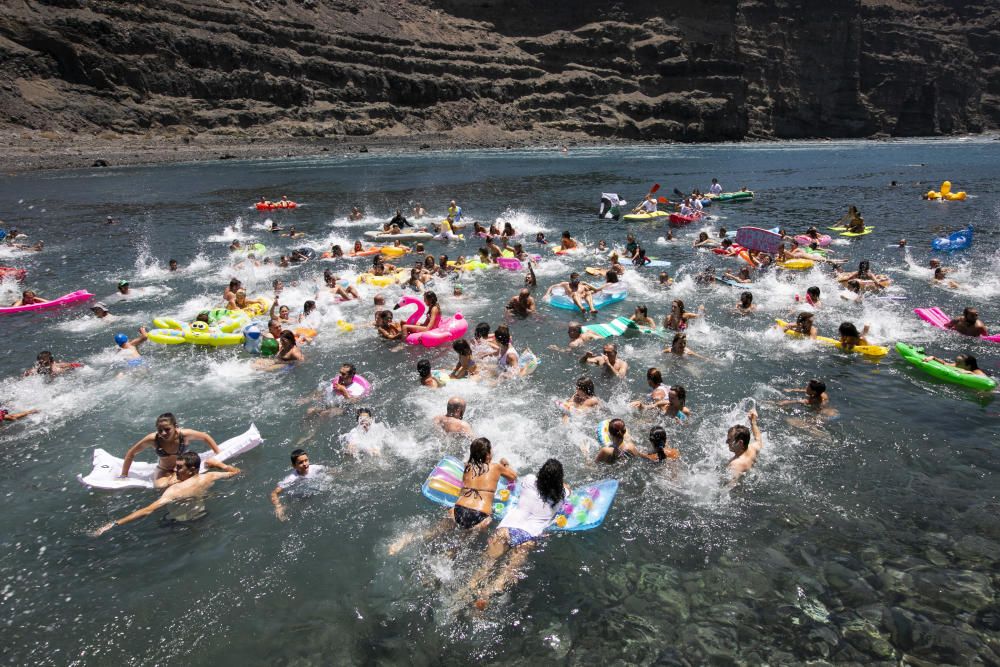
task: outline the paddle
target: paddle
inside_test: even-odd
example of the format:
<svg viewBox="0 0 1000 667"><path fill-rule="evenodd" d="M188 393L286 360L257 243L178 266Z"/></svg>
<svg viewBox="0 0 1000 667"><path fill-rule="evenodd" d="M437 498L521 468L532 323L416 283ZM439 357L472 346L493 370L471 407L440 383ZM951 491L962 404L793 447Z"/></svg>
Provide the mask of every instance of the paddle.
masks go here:
<svg viewBox="0 0 1000 667"><path fill-rule="evenodd" d="M658 191L661 187L659 183L654 183L649 192L647 196L650 197ZM643 199L632 211L632 213L638 213L644 203Z"/></svg>

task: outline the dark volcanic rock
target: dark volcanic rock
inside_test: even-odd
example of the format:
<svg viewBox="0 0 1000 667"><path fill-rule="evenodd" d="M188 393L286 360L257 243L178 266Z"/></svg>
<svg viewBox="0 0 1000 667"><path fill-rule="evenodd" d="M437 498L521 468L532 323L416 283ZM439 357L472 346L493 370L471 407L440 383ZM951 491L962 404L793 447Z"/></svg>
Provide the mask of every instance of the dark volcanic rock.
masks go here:
<svg viewBox="0 0 1000 667"><path fill-rule="evenodd" d="M114 0L39 0L33 3L7 3L0 21L0 127L78 133L109 131L132 135L178 128L235 137L403 136L451 132L474 144L499 133L526 133L535 138L574 134L612 138L691 141L763 138L900 136L975 132L1000 127L1000 5L992 1L758 0L636 0L615 3L593 0L540 4L531 0L169 0L153 3L124 3Z"/></svg>

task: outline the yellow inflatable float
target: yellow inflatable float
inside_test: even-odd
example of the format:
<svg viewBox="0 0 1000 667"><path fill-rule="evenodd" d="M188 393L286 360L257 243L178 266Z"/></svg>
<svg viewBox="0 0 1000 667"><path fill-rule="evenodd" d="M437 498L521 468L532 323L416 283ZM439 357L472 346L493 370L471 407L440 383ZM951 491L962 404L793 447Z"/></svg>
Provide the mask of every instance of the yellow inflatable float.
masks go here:
<svg viewBox="0 0 1000 667"><path fill-rule="evenodd" d="M967 196L965 191L951 192L952 186L951 181L945 181L941 184L940 191L929 190L923 197L928 200L953 201L964 201Z"/></svg>

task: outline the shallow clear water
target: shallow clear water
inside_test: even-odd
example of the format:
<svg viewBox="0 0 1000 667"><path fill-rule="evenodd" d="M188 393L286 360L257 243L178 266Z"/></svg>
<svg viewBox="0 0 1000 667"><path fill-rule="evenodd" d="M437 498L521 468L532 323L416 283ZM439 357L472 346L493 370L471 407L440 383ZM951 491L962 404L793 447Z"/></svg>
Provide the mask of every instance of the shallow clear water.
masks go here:
<svg viewBox="0 0 1000 667"><path fill-rule="evenodd" d="M938 305L950 313L972 304L998 330L1000 173L997 143L983 140L605 149L330 156L322 159L218 163L32 174L0 179L0 217L46 243L45 252L25 255L0 248L0 265L26 266L29 286L50 298L83 287L104 299L123 276L148 293L112 307L117 322L97 322L83 307L0 319L0 402L13 409L40 408L41 415L0 428L5 510L0 518L0 642L14 664L344 664L465 664L469 662L792 663L813 659L864 662L910 657L957 664L997 661L998 411L994 398L935 381L892 354L880 362L838 354L768 331L775 317L794 317L794 296L815 283L825 295L816 323L829 336L844 319L871 324L876 343L913 342L942 357L970 350L990 373L999 374L1000 348L933 329L913 316L912 307ZM216 303L232 275L266 296L275 277L287 282L282 301L296 307L314 295L325 267L350 275L362 262L314 263L288 270L231 268L225 247L234 238L259 238L275 253L303 245L346 244L414 199L441 215L449 198L457 198L471 220L509 219L519 231L556 238L564 228L589 244L623 244L626 228L655 256L673 261L674 290L657 290L654 271L627 273L630 299L601 313L604 322L644 302L659 321L675 297L707 312L689 331L689 345L711 362L668 360L655 338L620 339L629 378L620 382L581 368L573 355L546 349L564 343L571 314L542 305L536 317L511 322L517 349L529 345L543 360L534 376L498 388L462 382L437 392L417 387L415 361L428 353L438 368L455 363L450 348L393 350L362 325L372 314L370 290L361 305L321 304L321 337L306 351L308 362L290 373L261 373L240 349L208 350L146 344L147 372L120 373L111 338L165 314L189 316ZM452 392L468 398L470 423L522 472L533 472L550 455L562 459L571 483L615 475L622 487L605 524L595 531L554 536L532 554L522 582L483 613L472 613L455 594L477 563L485 538L453 534L388 557L385 547L405 531L430 526L442 513L419 494L419 485L442 454L465 455L464 445L441 438L430 425ZM246 475L215 486L205 519L172 526L154 517L94 540L87 532L152 500L152 493L91 493L74 479L88 470L95 446L121 454L166 410L223 441L255 421L267 441L237 461ZM690 244L701 228L829 226L853 202L877 231L833 249L889 274L909 300L853 305L837 297L835 280L821 270L766 278L755 293L761 312L741 320L730 313L737 291L696 286L690 276L703 266L736 266ZM627 402L646 392L644 370L660 366L668 383L685 385L693 415L685 425L665 425L684 463L668 470L638 463L600 469L591 463L595 422L619 414L641 436L655 421L628 411ZM669 190L707 185L714 175L730 190L746 184L760 193L754 202L711 207L718 221L679 230L675 242L657 243L665 228L600 222L594 216L600 191L616 191L635 202L654 180ZM370 403L391 431L380 458L346 458L339 436L353 427L352 415L307 419L305 398L344 361L353 361L376 387ZM470 321L503 322L502 303L520 287L522 274L497 271L464 277L461 301L438 284L446 315L460 309ZM735 493L721 491L726 431L752 403L759 407L766 442L757 466ZM336 467L336 482L319 494L286 500L290 521L276 522L268 497L300 439L315 461ZM803 430L787 420L807 415L769 405L784 387L803 386L811 376L825 379L839 418ZM945 258L960 286L956 291L928 284L929 239L970 223L976 226L974 249ZM551 399L568 397L583 372L594 376L603 409L563 424ZM50 383L20 376L41 348L88 367ZM594 256L557 259L547 253L538 271L540 289L600 260ZM918 195L948 179L974 196L964 203L928 203ZM305 205L293 213L261 214L247 207L261 195L296 199ZM310 234L303 242L274 238L262 229L268 216ZM348 225L345 212L357 202L371 217ZM350 334L335 332L339 317L360 325ZM433 252L474 253L470 241ZM13 301L18 285L4 282L0 301ZM165 270L171 256L185 268L176 275ZM912 245L906 254L891 246L902 236ZM109 213L123 224L102 225Z"/></svg>

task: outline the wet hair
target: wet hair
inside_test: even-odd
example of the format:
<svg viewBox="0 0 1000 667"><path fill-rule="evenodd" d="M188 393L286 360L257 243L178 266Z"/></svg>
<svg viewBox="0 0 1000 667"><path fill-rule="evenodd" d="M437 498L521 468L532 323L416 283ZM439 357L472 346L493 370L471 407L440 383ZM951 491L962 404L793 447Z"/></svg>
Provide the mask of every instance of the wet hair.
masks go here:
<svg viewBox="0 0 1000 667"><path fill-rule="evenodd" d="M167 413L163 413L158 416L156 420L157 424L162 421L168 421L172 426L177 427L177 421L175 415L169 412Z"/></svg>
<svg viewBox="0 0 1000 667"><path fill-rule="evenodd" d="M567 230L562 232L562 238L571 238L570 232Z"/></svg>
<svg viewBox="0 0 1000 667"><path fill-rule="evenodd" d="M488 459L491 452L491 442L485 437L475 438L470 444L469 458L464 469L465 474L472 470L475 476L480 476L485 474L489 469Z"/></svg>
<svg viewBox="0 0 1000 667"><path fill-rule="evenodd" d="M234 291L242 285L241 281L235 278L232 278L229 283L229 289Z"/></svg>
<svg viewBox="0 0 1000 667"><path fill-rule="evenodd" d="M489 337L490 331L490 325L485 322L479 322L475 328L474 335L476 339L484 339Z"/></svg>
<svg viewBox="0 0 1000 667"><path fill-rule="evenodd" d="M652 383L657 385L661 385L663 381L661 372L658 368L654 367L650 367L647 371L646 376L647 380Z"/></svg>
<svg viewBox="0 0 1000 667"><path fill-rule="evenodd" d="M369 407L363 407L356 410L356 419L359 421L362 415L366 415L370 418L373 418L373 409Z"/></svg>
<svg viewBox="0 0 1000 667"><path fill-rule="evenodd" d="M494 332L494 337L497 342L502 345L509 345L511 341L511 336L510 331L507 325L499 325Z"/></svg>
<svg viewBox="0 0 1000 667"><path fill-rule="evenodd" d="M974 315L974 319L978 319L978 310L973 307L966 307L963 311L963 318L970 319L970 315Z"/></svg>
<svg viewBox="0 0 1000 667"><path fill-rule="evenodd" d="M349 363L343 363L340 368L346 368L349 374L351 375L355 375L356 373L356 368L353 364Z"/></svg>
<svg viewBox="0 0 1000 667"><path fill-rule="evenodd" d="M433 255L427 255L424 259L423 264L425 268L431 268L435 266L435 259Z"/></svg>
<svg viewBox="0 0 1000 667"><path fill-rule="evenodd" d="M287 330L283 330L279 336L279 340L284 342L292 347L296 346L296 341L295 334L291 330L285 329Z"/></svg>
<svg viewBox="0 0 1000 667"><path fill-rule="evenodd" d="M623 436L627 433L627 428L623 420L618 418L616 418L609 421L608 429L609 434L617 436Z"/></svg>
<svg viewBox="0 0 1000 667"><path fill-rule="evenodd" d="M638 305L635 309L643 315L643 316L648 317L648 309L646 305Z"/></svg>
<svg viewBox="0 0 1000 667"><path fill-rule="evenodd" d="M964 368L969 371L973 371L980 370L978 364L977 358L970 354L961 354L956 357L956 364Z"/></svg>
<svg viewBox="0 0 1000 667"><path fill-rule="evenodd" d="M867 260L863 260L859 262L857 273L859 278L870 274L870 262Z"/></svg>
<svg viewBox="0 0 1000 667"><path fill-rule="evenodd" d="M687 339L687 334L679 332L674 334L674 336L671 342L671 349L673 350L674 347L679 344L683 344L686 345Z"/></svg>
<svg viewBox="0 0 1000 667"><path fill-rule="evenodd" d="M316 309L316 302L312 300L308 300L304 302L303 309L303 314L308 315Z"/></svg>
<svg viewBox="0 0 1000 667"><path fill-rule="evenodd" d="M612 271L614 270L606 272L605 276L608 283L618 283L619 281L617 273L618 272Z"/></svg>
<svg viewBox="0 0 1000 667"><path fill-rule="evenodd" d="M821 292L819 287L815 286L810 286L807 290L807 295L814 301L819 300Z"/></svg>
<svg viewBox="0 0 1000 667"><path fill-rule="evenodd" d="M699 235L697 241L699 242L704 241L709 239L709 236L707 232L702 231Z"/></svg>
<svg viewBox="0 0 1000 667"><path fill-rule="evenodd" d="M667 458L664 451L667 441L667 435L665 430L662 426L656 425L651 428L649 432L649 441L656 451L658 459L662 461Z"/></svg>
<svg viewBox="0 0 1000 667"><path fill-rule="evenodd" d="M550 457L539 470L536 477L535 486L540 497L553 508L565 499L565 490L562 464L556 459Z"/></svg>
<svg viewBox="0 0 1000 667"><path fill-rule="evenodd" d="M468 341L463 338L454 341L452 347L455 352L461 355L471 355L472 353L471 347Z"/></svg>
<svg viewBox="0 0 1000 667"><path fill-rule="evenodd" d="M593 381L590 377L582 376L576 380L576 388L582 390L587 396L595 396L595 386Z"/></svg>
<svg viewBox="0 0 1000 667"><path fill-rule="evenodd" d="M422 359L418 361L416 366L418 374L421 379L425 379L431 376L431 362L427 359Z"/></svg>
<svg viewBox="0 0 1000 667"><path fill-rule="evenodd" d="M568 326L568 332L571 334L575 333L578 335L582 334L582 324L575 322L571 322Z"/></svg>
<svg viewBox="0 0 1000 667"><path fill-rule="evenodd" d="M676 306L679 311L682 315L685 311L685 307L683 301L679 299L675 299L672 303L672 307Z"/></svg>
<svg viewBox="0 0 1000 667"><path fill-rule="evenodd" d="M751 431L747 426L741 425L737 425L728 429L727 434L727 440L730 440L734 442L742 442L744 448L748 448L751 438Z"/></svg>
<svg viewBox="0 0 1000 667"><path fill-rule="evenodd" d="M200 321L206 323L210 323L210 319L208 311L202 311L196 316L195 320Z"/></svg>
<svg viewBox="0 0 1000 667"><path fill-rule="evenodd" d="M437 305L438 301L436 294L432 291L427 290L424 294L424 300L428 305L432 306Z"/></svg>
<svg viewBox="0 0 1000 667"><path fill-rule="evenodd" d="M574 272L570 274L569 279L570 282L576 281L578 282L580 277L580 273Z"/></svg>
<svg viewBox="0 0 1000 667"><path fill-rule="evenodd" d="M307 452L303 449L296 449L291 452L290 457L291 463L294 467L298 458L304 455L307 455Z"/></svg>
<svg viewBox="0 0 1000 667"><path fill-rule="evenodd" d="M816 379L811 379L808 384L807 387L818 395L825 393L827 388L825 383L820 380Z"/></svg>
<svg viewBox="0 0 1000 667"><path fill-rule="evenodd" d="M750 291L745 291L740 294L740 302L743 307L747 307L751 305L753 300L753 295Z"/></svg>
<svg viewBox="0 0 1000 667"><path fill-rule="evenodd" d="M807 322L811 324L813 319L813 313L804 311L797 314L796 320L797 324L803 324Z"/></svg>
<svg viewBox="0 0 1000 667"><path fill-rule="evenodd" d="M189 469L199 470L201 465L201 458L199 454L195 452L187 451L178 455L177 458L184 463L185 467Z"/></svg>
<svg viewBox="0 0 1000 667"><path fill-rule="evenodd" d="M670 390L674 391L678 399L679 405L677 406L678 410L682 409L686 403L686 389L682 386L678 385L670 386Z"/></svg>
<svg viewBox="0 0 1000 667"><path fill-rule="evenodd" d="M861 336L855 324L851 322L844 322L840 324L838 331L840 335L839 336L857 338Z"/></svg>

